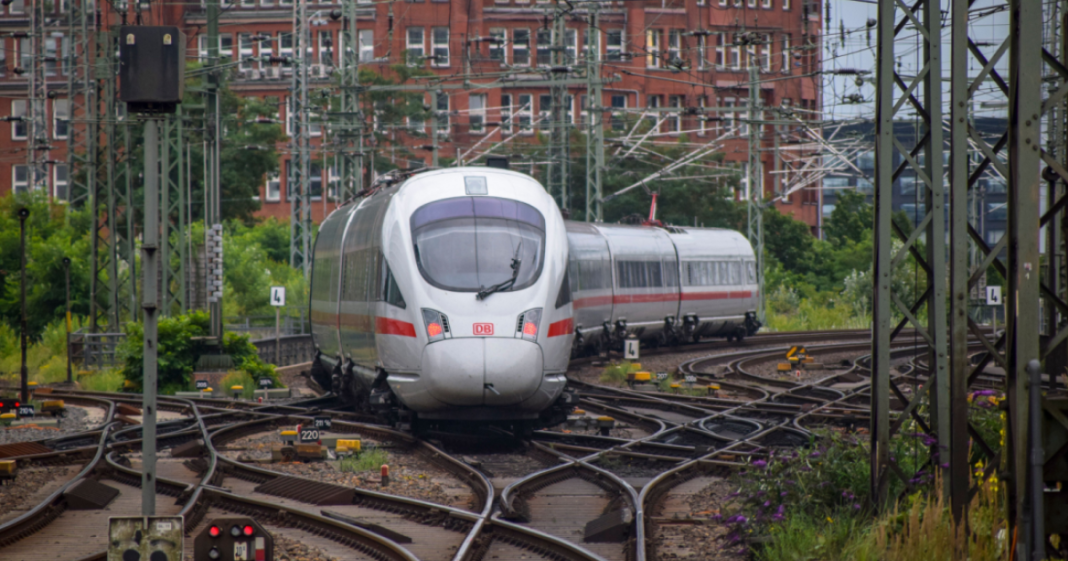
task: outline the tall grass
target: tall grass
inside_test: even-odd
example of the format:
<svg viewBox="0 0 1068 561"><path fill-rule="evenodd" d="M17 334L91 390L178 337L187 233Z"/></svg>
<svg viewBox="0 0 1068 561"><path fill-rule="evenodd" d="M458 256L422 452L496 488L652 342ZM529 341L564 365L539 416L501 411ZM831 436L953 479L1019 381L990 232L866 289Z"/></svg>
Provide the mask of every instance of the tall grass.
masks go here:
<svg viewBox="0 0 1068 561"><path fill-rule="evenodd" d="M389 464L389 457L386 451L377 448L368 450L362 452L356 456L347 457L340 460L338 466L339 471L351 473L355 473L379 470L383 464Z"/></svg>
<svg viewBox="0 0 1068 561"><path fill-rule="evenodd" d="M86 374L78 377L78 383L82 389L91 391L112 392L116 392L121 391L125 380L121 369L117 368L111 368Z"/></svg>

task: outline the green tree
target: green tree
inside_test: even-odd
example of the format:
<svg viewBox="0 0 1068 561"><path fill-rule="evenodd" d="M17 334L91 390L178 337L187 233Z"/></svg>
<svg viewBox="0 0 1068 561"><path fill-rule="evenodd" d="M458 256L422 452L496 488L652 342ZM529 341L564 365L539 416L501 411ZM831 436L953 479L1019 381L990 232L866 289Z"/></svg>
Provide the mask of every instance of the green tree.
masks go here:
<svg viewBox="0 0 1068 561"><path fill-rule="evenodd" d="M26 222L27 240L27 288L28 334L33 339L38 338L47 325L63 315L65 306L65 284L63 258L71 258L71 282L72 312L76 315L89 315L89 267L87 259L89 252L89 227L92 219L86 211L73 211L61 204L50 204L44 192L35 191L30 193L10 194L0 199L0 318L18 332L21 317L20 296L20 228L17 214L19 209L26 208L31 212Z"/></svg>
<svg viewBox="0 0 1068 561"><path fill-rule="evenodd" d="M835 208L824 226L824 231L828 240L837 247L841 247L851 242L858 242L866 238L870 238L873 225L873 215L872 206L867 203L865 195L855 190L843 190L838 193Z"/></svg>

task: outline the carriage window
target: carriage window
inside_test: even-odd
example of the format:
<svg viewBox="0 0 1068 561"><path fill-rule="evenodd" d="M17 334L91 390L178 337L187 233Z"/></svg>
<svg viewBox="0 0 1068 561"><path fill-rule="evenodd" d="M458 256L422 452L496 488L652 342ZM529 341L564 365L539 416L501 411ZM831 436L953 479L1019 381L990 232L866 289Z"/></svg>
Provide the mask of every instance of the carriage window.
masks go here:
<svg viewBox="0 0 1068 561"><path fill-rule="evenodd" d="M665 282L669 282L668 286L676 286L677 280L674 271L665 272L665 268L661 262L655 261L618 261L616 265L617 273L617 284L619 288L640 288L665 286Z"/></svg>
<svg viewBox="0 0 1068 561"><path fill-rule="evenodd" d="M664 286L671 287L676 287L679 285L678 278L678 266L676 261L663 261L663 272Z"/></svg>
<svg viewBox="0 0 1068 561"><path fill-rule="evenodd" d="M383 286L382 300L389 304L403 309L406 308L406 304L390 268L387 264L385 268L386 276Z"/></svg>
<svg viewBox="0 0 1068 561"><path fill-rule="evenodd" d="M605 289L611 287L610 261L601 260L578 260L569 262L569 269L570 283L572 291Z"/></svg>
<svg viewBox="0 0 1068 561"><path fill-rule="evenodd" d="M737 262L730 262L730 284L735 285L741 284L741 263Z"/></svg>
<svg viewBox="0 0 1068 561"><path fill-rule="evenodd" d="M480 196L448 199L432 202L416 210L411 219L416 258L421 275L432 285L449 291L472 292L507 281L513 277L512 261L518 259L520 267L514 284L508 291L520 290L533 284L539 277L544 262L545 224L543 216L534 207L517 201L492 197Z"/></svg>
<svg viewBox="0 0 1068 561"><path fill-rule="evenodd" d="M756 273L755 262L751 261L746 262L747 278L749 284L753 284L757 282Z"/></svg>

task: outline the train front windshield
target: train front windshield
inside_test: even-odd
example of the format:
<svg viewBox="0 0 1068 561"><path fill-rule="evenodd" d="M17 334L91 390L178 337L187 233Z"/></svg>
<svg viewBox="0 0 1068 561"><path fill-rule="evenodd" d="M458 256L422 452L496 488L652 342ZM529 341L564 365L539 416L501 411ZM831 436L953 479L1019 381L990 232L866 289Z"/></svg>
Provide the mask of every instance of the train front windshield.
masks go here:
<svg viewBox="0 0 1068 561"><path fill-rule="evenodd" d="M422 206L412 215L411 226L419 270L428 283L442 289L461 292L474 292L515 279L504 291L524 289L538 280L544 260L545 221L541 213L529 205L514 200L483 196L440 200Z"/></svg>

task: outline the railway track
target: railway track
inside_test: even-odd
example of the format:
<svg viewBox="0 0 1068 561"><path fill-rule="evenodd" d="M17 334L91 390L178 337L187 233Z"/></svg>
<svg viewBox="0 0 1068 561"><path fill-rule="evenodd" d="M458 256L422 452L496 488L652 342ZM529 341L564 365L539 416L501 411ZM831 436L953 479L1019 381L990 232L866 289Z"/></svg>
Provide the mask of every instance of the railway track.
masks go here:
<svg viewBox="0 0 1068 561"><path fill-rule="evenodd" d="M696 558L718 547L710 516L695 506L695 497L714 502L723 479L748 461L781 448L808 445L816 426L867 427L869 402L865 331L756 335L740 346L706 342L673 351L710 353L679 364L679 372L720 387L719 395L689 395L644 391L571 380L587 413L613 417L618 425L605 436L594 430L538 430L526 442L499 431L464 435L431 433L419 439L374 423L371 417L347 411L330 395L283 404L159 397L159 408L174 417L158 423L157 501L159 513L184 516L187 536L193 536L215 515L240 514L257 517L276 537L305 543L327 557L392 560L550 559L579 561ZM141 404L136 395L56 390L52 395L74 405L104 409L104 422L79 433L0 447L0 455L17 461L20 467L68 466L71 474L55 491L17 517L0 522L0 546L6 559L104 559L106 517L140 513L140 428L127 413ZM280 428L308 422L326 410L333 418L332 432L379 444L397 463L417 465L434 480L447 483L450 493L429 500L398 485L378 487L340 482L274 464L264 465L242 456L247 442L271 437ZM800 380L784 380L761 373L761 365L780 357L787 347L804 342L815 356L852 356L849 365ZM75 510L77 490L95 481L119 490L119 497L105 509ZM898 379L923 382L922 347L903 345L893 350ZM181 445L192 457L170 458L170 451ZM653 355L668 354L673 349L653 349Z"/></svg>

